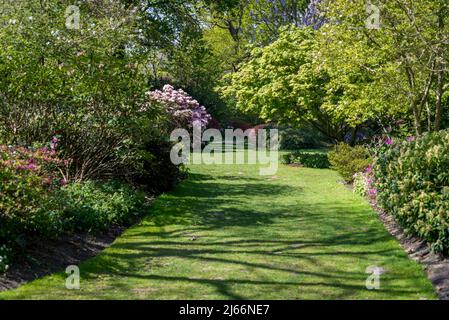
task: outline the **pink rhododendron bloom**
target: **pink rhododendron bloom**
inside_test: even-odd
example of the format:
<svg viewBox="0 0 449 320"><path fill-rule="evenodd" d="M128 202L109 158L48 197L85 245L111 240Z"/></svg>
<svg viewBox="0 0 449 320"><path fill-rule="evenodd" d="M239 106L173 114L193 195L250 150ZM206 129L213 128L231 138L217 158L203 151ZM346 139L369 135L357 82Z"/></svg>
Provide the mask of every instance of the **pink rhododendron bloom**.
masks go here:
<svg viewBox="0 0 449 320"><path fill-rule="evenodd" d="M178 123L185 123L190 127L195 125L199 125L203 128L206 127L211 117L207 112L205 107L200 105L198 101L189 96L183 89L176 90L170 85L168 84L164 86L162 91L158 90L150 91L145 94L150 102L155 102L164 105L168 113L172 115ZM140 112L145 112L148 108L148 106L144 106L140 108Z"/></svg>

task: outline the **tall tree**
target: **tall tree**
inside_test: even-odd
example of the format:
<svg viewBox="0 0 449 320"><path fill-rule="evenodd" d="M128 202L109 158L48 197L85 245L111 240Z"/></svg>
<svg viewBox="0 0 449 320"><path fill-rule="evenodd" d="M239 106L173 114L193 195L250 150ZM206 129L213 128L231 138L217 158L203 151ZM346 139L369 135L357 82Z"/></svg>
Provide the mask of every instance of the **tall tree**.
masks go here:
<svg viewBox="0 0 449 320"><path fill-rule="evenodd" d="M448 12L449 4L443 0L430 0L426 1L410 0L398 0L394 1L380 0L372 3L380 14L380 27L376 30L369 30L366 26L368 15L365 1L326 0L324 4L330 23L326 24L327 43L334 47L334 52L339 52L338 56L334 54L332 58L334 63L343 67L351 64L366 68L368 62L379 57L377 65L368 70L377 81L372 85L377 88L369 98L386 101L394 101L398 105L406 104L406 108L413 118L415 132L419 135L424 131L423 124L427 123L427 131L441 129L445 93L447 89L447 69L449 56L446 49L449 37L449 19Z"/></svg>

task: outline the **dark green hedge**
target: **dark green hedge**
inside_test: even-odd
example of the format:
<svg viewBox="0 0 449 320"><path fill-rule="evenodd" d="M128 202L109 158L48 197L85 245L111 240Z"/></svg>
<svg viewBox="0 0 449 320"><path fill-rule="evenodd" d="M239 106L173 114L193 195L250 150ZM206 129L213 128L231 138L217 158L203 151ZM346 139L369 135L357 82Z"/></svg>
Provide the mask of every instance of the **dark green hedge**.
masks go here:
<svg viewBox="0 0 449 320"><path fill-rule="evenodd" d="M316 168L329 168L330 164L326 153L302 152L295 152L283 155L282 163L287 164L297 164L305 166L303 167Z"/></svg>

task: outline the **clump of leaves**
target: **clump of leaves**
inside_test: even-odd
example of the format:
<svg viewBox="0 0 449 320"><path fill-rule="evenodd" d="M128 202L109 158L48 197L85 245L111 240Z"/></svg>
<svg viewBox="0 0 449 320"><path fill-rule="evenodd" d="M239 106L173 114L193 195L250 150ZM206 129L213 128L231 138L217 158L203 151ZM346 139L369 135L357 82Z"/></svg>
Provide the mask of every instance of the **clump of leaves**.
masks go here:
<svg viewBox="0 0 449 320"><path fill-rule="evenodd" d="M362 146L358 146L352 147L344 143L338 143L328 155L330 163L332 168L339 172L345 181L349 183L353 182L355 173L363 172L371 163L372 161L369 152L366 148Z"/></svg>

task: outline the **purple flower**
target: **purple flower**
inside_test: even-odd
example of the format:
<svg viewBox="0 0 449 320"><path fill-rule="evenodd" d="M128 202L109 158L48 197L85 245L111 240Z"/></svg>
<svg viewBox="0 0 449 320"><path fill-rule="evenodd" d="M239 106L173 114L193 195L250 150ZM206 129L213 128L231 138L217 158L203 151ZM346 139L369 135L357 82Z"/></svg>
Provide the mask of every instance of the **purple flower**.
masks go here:
<svg viewBox="0 0 449 320"><path fill-rule="evenodd" d="M373 170L372 165L370 165L365 169L365 173L369 174L372 173L372 168Z"/></svg>
<svg viewBox="0 0 449 320"><path fill-rule="evenodd" d="M172 86L168 84L164 86L162 91L158 90L147 92L146 95L151 102L162 104L178 123L187 123L190 128L195 124L201 124L202 127L206 127L211 117L207 112L205 107L200 105L198 101L194 99L181 89L175 90ZM141 112L145 112L148 108L148 104L140 109Z"/></svg>
<svg viewBox="0 0 449 320"><path fill-rule="evenodd" d="M409 142L414 141L416 137L414 136L410 136L405 139Z"/></svg>
<svg viewBox="0 0 449 320"><path fill-rule="evenodd" d="M385 144L388 145L392 145L393 144L393 140L391 138L387 138L385 141Z"/></svg>

